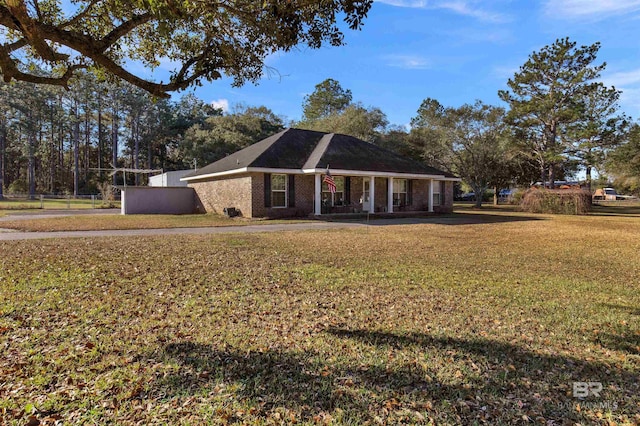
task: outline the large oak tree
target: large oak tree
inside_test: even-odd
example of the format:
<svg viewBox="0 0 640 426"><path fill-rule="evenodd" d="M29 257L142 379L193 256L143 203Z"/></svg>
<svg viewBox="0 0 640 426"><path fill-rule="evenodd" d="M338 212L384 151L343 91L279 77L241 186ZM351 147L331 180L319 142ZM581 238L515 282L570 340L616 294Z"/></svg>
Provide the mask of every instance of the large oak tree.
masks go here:
<svg viewBox="0 0 640 426"><path fill-rule="evenodd" d="M313 48L328 44L336 46L343 44L343 34L339 26L341 18L352 29L360 29L373 0L222 0L218 1L196 0L79 0L72 2L57 0L1 0L0 8L0 70L5 81L18 80L29 82L67 86L69 80L79 69L90 68L107 77L122 79L159 97L167 97L169 92L186 88L199 83L218 79L225 75L232 77L236 85L257 80L263 73L265 57L276 51L287 51L300 44ZM162 62L176 65L168 81L151 81L127 67L133 60L151 68L158 67ZM28 65L34 62L48 72L36 72Z"/></svg>
<svg viewBox="0 0 640 426"><path fill-rule="evenodd" d="M465 104L458 108L445 108L435 99L427 98L423 102L411 122L412 129L410 139L419 154L427 164L444 169L461 177L476 193L476 207L482 207L482 194L491 186L499 186L509 180L512 160L508 152L508 145L510 134L505 127L504 120L505 111L501 108L487 105L478 100L473 104Z"/></svg>

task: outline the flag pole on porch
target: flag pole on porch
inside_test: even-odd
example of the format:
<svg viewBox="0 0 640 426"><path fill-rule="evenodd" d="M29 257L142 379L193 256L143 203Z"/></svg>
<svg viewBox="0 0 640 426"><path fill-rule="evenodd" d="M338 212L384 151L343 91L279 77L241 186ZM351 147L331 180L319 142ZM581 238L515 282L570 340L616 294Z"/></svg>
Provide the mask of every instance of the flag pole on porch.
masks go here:
<svg viewBox="0 0 640 426"><path fill-rule="evenodd" d="M327 166L324 179L323 178L323 182L327 184L330 193L334 194L336 191L336 185L334 180L330 173L329 167L328 163Z"/></svg>

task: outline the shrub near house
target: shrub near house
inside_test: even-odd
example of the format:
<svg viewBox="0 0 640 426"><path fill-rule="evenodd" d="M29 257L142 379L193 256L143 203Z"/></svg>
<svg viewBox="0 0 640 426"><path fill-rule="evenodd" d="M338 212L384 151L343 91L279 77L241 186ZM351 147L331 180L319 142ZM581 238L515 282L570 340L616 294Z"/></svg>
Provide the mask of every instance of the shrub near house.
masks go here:
<svg viewBox="0 0 640 426"><path fill-rule="evenodd" d="M520 204L520 209L527 212L534 213L569 214L585 214L589 212L591 208L591 194L587 191L576 189L561 189L555 190L534 188L525 191Z"/></svg>

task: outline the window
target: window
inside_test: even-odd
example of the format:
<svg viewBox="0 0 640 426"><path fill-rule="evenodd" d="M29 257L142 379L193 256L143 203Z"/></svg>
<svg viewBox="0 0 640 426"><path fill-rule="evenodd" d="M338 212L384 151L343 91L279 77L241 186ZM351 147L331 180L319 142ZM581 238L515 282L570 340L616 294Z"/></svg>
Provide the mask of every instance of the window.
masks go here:
<svg viewBox="0 0 640 426"><path fill-rule="evenodd" d="M287 207L287 175L283 174L273 174L271 177L271 199L272 207L276 208L279 207Z"/></svg>
<svg viewBox="0 0 640 426"><path fill-rule="evenodd" d="M433 206L440 206L441 204L441 186L442 182L440 181L433 181Z"/></svg>
<svg viewBox="0 0 640 426"><path fill-rule="evenodd" d="M408 204L408 199L407 195L408 191L408 186L407 179L393 179L393 206L404 206Z"/></svg>
<svg viewBox="0 0 640 426"><path fill-rule="evenodd" d="M336 191L333 195L329 190L328 185L324 182L322 182L322 201L323 205L328 206L340 206L345 205L345 199L344 195L345 189L345 178L342 176L334 176L334 180L336 187Z"/></svg>

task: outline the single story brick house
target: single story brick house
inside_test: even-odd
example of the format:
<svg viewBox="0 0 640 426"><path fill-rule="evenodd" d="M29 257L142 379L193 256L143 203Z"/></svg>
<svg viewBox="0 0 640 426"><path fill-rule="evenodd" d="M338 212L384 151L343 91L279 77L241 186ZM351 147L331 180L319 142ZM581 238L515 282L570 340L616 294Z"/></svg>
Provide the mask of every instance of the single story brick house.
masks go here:
<svg viewBox="0 0 640 426"><path fill-rule="evenodd" d="M196 210L207 212L223 213L225 208L234 208L246 217L289 217L315 215L359 213L388 213L414 211L435 212L451 212L453 203L453 182L461 180L450 174L408 159L390 151L351 136L290 128L265 139L181 178L196 192ZM335 182L337 191L332 194L323 179L328 169Z"/></svg>

